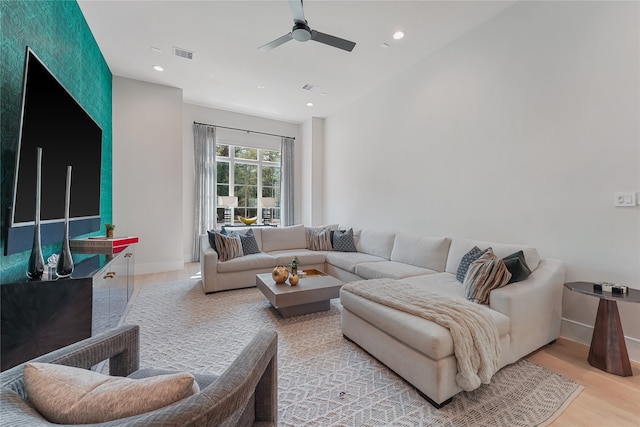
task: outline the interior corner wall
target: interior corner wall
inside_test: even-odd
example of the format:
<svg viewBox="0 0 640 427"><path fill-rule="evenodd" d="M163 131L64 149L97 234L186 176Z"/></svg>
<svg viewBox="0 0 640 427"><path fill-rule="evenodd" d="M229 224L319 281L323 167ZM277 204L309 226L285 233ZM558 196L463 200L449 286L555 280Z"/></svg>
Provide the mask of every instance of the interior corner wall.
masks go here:
<svg viewBox="0 0 640 427"><path fill-rule="evenodd" d="M76 1L21 1L1 0L0 5L0 75L1 129L0 133L1 155L0 181L1 195L0 227L2 231L0 245L4 251L4 230L7 210L12 202L15 159L18 143L21 108L22 82L26 47L29 46L63 85L96 121L102 129L101 224L112 222L111 150L112 146L112 75ZM29 251L1 257L1 272L25 268L29 257ZM43 247L44 259L60 250L59 243Z"/></svg>
<svg viewBox="0 0 640 427"><path fill-rule="evenodd" d="M182 241L183 259L188 263L192 257L194 225L194 210L195 184L193 123L197 122L276 135L288 136L296 138L294 147L295 165L295 179L296 185L294 191L295 202L294 209L295 213L294 218L297 223L301 221L301 187L296 184L300 182L301 156L301 144L300 125L293 123L264 118L240 113L185 103L183 107L182 136L183 178L183 225L184 231Z"/></svg>
<svg viewBox="0 0 640 427"><path fill-rule="evenodd" d="M139 236L139 242L136 246L135 274L141 274L183 269L182 242L183 231L182 188L182 90L175 88L114 76L113 86L113 222L116 226L115 236Z"/></svg>
<svg viewBox="0 0 640 427"><path fill-rule="evenodd" d="M301 125L301 143L299 146L301 150L301 168L300 175L302 224L314 226L324 224L324 181L323 177L324 173L324 118L313 117Z"/></svg>
<svg viewBox="0 0 640 427"><path fill-rule="evenodd" d="M614 192L640 190L640 35L639 2L519 2L352 104L325 119L325 183L326 222L434 235L455 236L534 245L544 257L561 259L566 267L566 281L612 281L640 289L640 207L614 207ZM562 335L589 345L598 299L564 290ZM640 361L640 304L618 303L631 358Z"/></svg>

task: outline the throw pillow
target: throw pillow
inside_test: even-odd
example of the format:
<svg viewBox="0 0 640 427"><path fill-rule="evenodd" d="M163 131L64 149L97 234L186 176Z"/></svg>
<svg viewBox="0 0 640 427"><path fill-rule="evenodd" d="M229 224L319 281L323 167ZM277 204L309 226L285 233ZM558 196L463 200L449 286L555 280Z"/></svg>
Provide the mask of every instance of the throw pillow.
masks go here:
<svg viewBox="0 0 640 427"><path fill-rule="evenodd" d="M309 249L315 251L329 251L333 249L331 243L330 234L330 230L327 228L320 230L309 230Z"/></svg>
<svg viewBox="0 0 640 427"><path fill-rule="evenodd" d="M481 251L476 245L472 249L463 256L458 267L456 277L459 282L463 282L468 270L471 263L477 259L487 251L487 249Z"/></svg>
<svg viewBox="0 0 640 427"><path fill-rule="evenodd" d="M521 250L503 258L504 263L511 274L512 275L509 283L512 283L524 280L531 274L531 271L525 260L524 252Z"/></svg>
<svg viewBox="0 0 640 427"><path fill-rule="evenodd" d="M243 255L255 254L260 252L253 230L249 229L244 233L239 233L239 237L240 237Z"/></svg>
<svg viewBox="0 0 640 427"><path fill-rule="evenodd" d="M51 422L61 424L87 424L100 423L136 415L155 410L171 404L199 392L199 388L192 374L184 373L157 376L136 380L123 377L112 377L88 370L61 365L42 363L27 363L24 368L24 381L29 400L43 417Z"/></svg>
<svg viewBox="0 0 640 427"><path fill-rule="evenodd" d="M333 238L333 251L350 252L357 252L356 246L354 241L353 230L351 227L350 229L345 231L335 230Z"/></svg>
<svg viewBox="0 0 640 427"><path fill-rule="evenodd" d="M214 251L216 251L215 238L215 230L207 230L208 238L210 246Z"/></svg>
<svg viewBox="0 0 640 427"><path fill-rule="evenodd" d="M496 257L493 252L492 248L488 248L479 258L472 262L464 279L463 286L465 293L465 297L469 300L481 304L488 304L490 292L507 284L511 278L511 274L507 269L503 260Z"/></svg>
<svg viewBox="0 0 640 427"><path fill-rule="evenodd" d="M226 235L216 231L215 234L216 249L218 253L219 261L224 262L234 258L243 256L242 245L240 237L238 233L232 232Z"/></svg>

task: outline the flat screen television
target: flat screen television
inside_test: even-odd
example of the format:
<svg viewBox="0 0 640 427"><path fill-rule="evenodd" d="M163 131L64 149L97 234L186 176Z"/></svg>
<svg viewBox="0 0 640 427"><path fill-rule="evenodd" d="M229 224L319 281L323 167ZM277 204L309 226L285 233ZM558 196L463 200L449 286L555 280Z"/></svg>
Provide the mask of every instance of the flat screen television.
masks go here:
<svg viewBox="0 0 640 427"><path fill-rule="evenodd" d="M100 230L100 206L102 139L102 129L50 71L31 49L27 47L24 67L20 131L16 156L13 195L5 254L29 250L33 241L33 227L35 220L36 164L37 147L42 147L41 190L41 239L43 245L63 241L63 228L67 165L72 165L70 208L70 235L75 236Z"/></svg>

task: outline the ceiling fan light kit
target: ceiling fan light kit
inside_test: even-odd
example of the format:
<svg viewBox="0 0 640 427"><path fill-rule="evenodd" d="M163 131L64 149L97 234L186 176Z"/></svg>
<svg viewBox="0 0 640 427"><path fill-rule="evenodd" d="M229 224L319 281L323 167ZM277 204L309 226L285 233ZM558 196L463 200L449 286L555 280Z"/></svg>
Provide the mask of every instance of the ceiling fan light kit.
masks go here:
<svg viewBox="0 0 640 427"><path fill-rule="evenodd" d="M294 25L290 33L284 35L258 48L261 51L269 51L293 39L297 41L304 42L311 40L316 41L334 47L351 52L357 43L351 41L310 29L307 21L304 16L303 4L303 0L289 0L289 4L293 15Z"/></svg>

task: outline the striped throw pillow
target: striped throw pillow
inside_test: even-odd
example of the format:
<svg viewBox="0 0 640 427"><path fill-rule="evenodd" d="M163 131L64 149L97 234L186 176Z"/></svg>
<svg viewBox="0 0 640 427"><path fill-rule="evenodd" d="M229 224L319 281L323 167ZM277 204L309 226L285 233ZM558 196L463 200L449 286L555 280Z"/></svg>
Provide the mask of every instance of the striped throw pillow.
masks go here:
<svg viewBox="0 0 640 427"><path fill-rule="evenodd" d="M309 249L315 251L331 251L333 248L331 244L331 236L329 228L325 228L321 230L309 230Z"/></svg>
<svg viewBox="0 0 640 427"><path fill-rule="evenodd" d="M465 293L465 297L469 300L481 304L489 304L489 295L492 290L505 286L511 278L511 274L506 267L503 260L496 257L493 252L492 248L488 248L485 253L471 263L463 282L463 286Z"/></svg>
<svg viewBox="0 0 640 427"><path fill-rule="evenodd" d="M225 235L219 232L215 231L216 250L218 253L219 261L224 262L234 258L241 257L244 255L240 237L237 233L233 232L228 235Z"/></svg>

